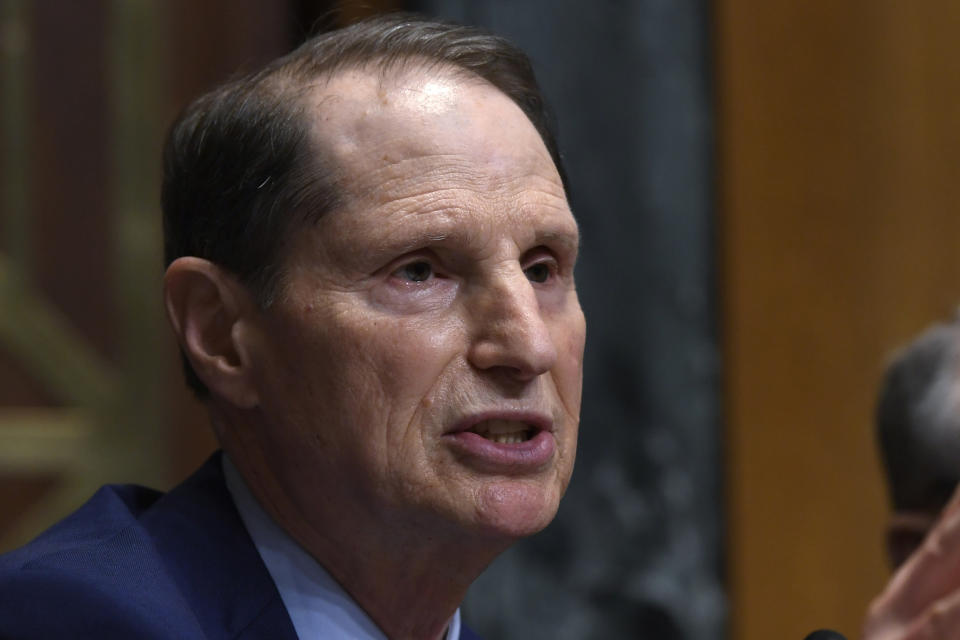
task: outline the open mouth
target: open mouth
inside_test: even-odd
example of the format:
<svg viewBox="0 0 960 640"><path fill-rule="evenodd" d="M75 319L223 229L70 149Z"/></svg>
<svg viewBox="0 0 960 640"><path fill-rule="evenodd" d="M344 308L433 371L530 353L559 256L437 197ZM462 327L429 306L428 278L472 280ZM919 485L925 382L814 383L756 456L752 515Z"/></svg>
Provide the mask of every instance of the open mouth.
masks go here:
<svg viewBox="0 0 960 640"><path fill-rule="evenodd" d="M555 461L559 444L553 422L545 412L517 412L481 415L474 414L463 419L460 424L456 424L447 432L445 441L462 463L471 466L477 471L485 473L516 475L541 472Z"/></svg>
<svg viewBox="0 0 960 640"><path fill-rule="evenodd" d="M509 420L494 419L479 422L468 430L490 441L500 444L515 444L529 441L535 434L537 429L524 422Z"/></svg>

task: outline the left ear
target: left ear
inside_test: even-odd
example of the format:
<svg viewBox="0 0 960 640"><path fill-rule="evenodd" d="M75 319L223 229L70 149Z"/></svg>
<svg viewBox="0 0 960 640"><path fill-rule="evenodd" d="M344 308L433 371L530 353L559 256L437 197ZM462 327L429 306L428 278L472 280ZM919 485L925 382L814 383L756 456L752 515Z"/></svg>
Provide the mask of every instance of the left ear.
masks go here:
<svg viewBox="0 0 960 640"><path fill-rule="evenodd" d="M252 365L251 350L253 333L250 325L258 309L248 289L233 275L209 261L194 257L180 257L169 265L164 278L164 299L167 315L181 348L197 376L207 386L211 394L239 408L248 409L259 405L258 391Z"/></svg>

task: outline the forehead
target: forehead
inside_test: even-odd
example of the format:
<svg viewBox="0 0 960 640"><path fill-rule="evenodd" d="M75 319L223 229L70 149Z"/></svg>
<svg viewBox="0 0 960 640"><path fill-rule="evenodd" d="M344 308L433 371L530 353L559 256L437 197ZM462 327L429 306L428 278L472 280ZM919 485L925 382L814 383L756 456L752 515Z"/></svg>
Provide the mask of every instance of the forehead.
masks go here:
<svg viewBox="0 0 960 640"><path fill-rule="evenodd" d="M342 266L358 262L357 249L369 249L371 255L411 250L441 241L450 246L488 248L504 242L516 247L551 237L555 244L575 248L578 243L578 229L568 205L561 178L538 132L520 108L491 84L452 70L404 70L392 76L363 71L347 71L314 88L307 104L315 144L336 166L343 205L323 216L311 239L303 238L304 246L324 245L327 257Z"/></svg>
<svg viewBox="0 0 960 640"><path fill-rule="evenodd" d="M363 70L345 70L313 90L308 103L315 143L331 156L350 195L361 196L372 190L379 192L405 178L437 178L441 183L443 173L480 182L484 180L507 181L535 176L547 189L563 191L561 181L542 139L522 110L500 91L485 81L462 72L441 68L405 68L386 73Z"/></svg>

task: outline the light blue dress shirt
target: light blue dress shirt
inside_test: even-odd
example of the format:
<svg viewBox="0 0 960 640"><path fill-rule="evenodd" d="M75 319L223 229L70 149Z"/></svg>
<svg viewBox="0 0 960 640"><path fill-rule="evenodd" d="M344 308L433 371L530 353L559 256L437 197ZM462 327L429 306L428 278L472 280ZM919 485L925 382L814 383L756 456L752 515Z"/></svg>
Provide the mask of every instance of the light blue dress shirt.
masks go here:
<svg viewBox="0 0 960 640"><path fill-rule="evenodd" d="M300 640L316 639L387 640L385 635L362 609L312 556L275 523L254 498L242 477L225 453L222 457L226 485L245 525L278 590ZM460 610L457 609L448 627L445 640L460 640Z"/></svg>

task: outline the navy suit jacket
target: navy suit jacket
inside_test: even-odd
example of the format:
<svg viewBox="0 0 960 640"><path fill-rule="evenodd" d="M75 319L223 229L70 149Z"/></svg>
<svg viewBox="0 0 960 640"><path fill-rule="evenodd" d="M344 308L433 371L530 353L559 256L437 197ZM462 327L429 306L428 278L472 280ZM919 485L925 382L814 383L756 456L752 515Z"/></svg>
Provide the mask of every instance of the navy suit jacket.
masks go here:
<svg viewBox="0 0 960 640"><path fill-rule="evenodd" d="M47 638L221 640L297 640L295 630L274 584L238 514L224 482L219 453L182 484L165 494L134 485L112 485L101 488L84 506L21 549L0 556L0 637L6 640ZM463 627L460 640L479 640L475 634Z"/></svg>

